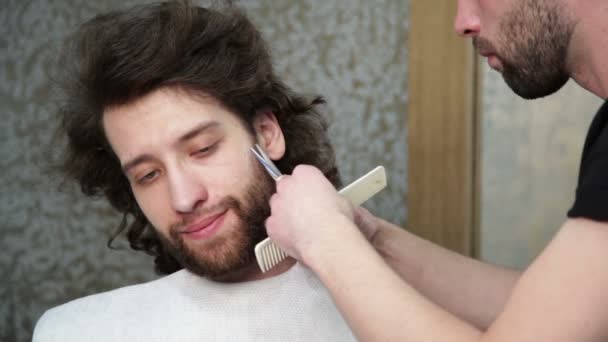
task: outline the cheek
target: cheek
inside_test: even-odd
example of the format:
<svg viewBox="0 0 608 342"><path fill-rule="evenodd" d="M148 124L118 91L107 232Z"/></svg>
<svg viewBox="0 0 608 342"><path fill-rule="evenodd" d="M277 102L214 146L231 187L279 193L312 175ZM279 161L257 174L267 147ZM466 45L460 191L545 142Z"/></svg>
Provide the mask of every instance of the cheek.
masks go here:
<svg viewBox="0 0 608 342"><path fill-rule="evenodd" d="M253 156L249 150L248 145L244 144L238 148L225 149L221 155L211 163L200 167L200 172L204 177L203 181L207 185L211 196L216 195L222 196L229 195L237 195L247 187L255 176L254 162L257 163Z"/></svg>
<svg viewBox="0 0 608 342"><path fill-rule="evenodd" d="M251 172L250 167L242 163L233 163L232 165L228 164L222 167L219 167L212 171L207 169L206 177L210 198L217 197L221 198L229 195L234 196L241 197L241 193L244 191L251 181L253 175Z"/></svg>
<svg viewBox="0 0 608 342"><path fill-rule="evenodd" d="M502 1L498 1L491 0L487 1L480 1L480 12L482 17L487 23L491 25L495 25L501 21L508 13L510 9L509 4L513 2Z"/></svg>
<svg viewBox="0 0 608 342"><path fill-rule="evenodd" d="M149 188L142 191L134 191L136 201L150 223L157 229L167 226L170 222L170 212L167 211L170 209L170 203L165 203L169 197L163 190L163 187L158 186Z"/></svg>

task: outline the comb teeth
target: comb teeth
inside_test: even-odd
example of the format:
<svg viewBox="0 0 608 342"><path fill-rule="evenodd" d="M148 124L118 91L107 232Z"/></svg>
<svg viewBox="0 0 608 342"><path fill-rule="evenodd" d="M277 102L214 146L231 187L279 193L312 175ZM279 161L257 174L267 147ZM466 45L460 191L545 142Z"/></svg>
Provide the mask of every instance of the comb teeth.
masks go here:
<svg viewBox="0 0 608 342"><path fill-rule="evenodd" d="M256 258L258 262L260 268L262 272L266 272L289 256L283 251L271 240L268 238L256 245L255 250Z"/></svg>

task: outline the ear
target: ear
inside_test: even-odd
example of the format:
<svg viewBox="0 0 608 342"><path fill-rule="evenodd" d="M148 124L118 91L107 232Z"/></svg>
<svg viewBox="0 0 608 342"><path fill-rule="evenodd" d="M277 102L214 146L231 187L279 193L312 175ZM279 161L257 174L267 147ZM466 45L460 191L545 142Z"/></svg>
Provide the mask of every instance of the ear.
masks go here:
<svg viewBox="0 0 608 342"><path fill-rule="evenodd" d="M256 135L256 141L264 150L270 159L275 160L281 159L285 153L286 144L282 130L275 115L272 111L260 111L255 117L253 121L253 125Z"/></svg>

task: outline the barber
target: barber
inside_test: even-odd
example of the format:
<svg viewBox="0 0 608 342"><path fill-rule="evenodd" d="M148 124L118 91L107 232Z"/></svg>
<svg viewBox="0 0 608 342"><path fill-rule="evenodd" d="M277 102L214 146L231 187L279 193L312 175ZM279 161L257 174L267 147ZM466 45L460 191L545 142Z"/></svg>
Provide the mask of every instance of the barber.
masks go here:
<svg viewBox="0 0 608 342"><path fill-rule="evenodd" d="M314 167L302 165L277 182L277 191L270 200L272 215L265 221L269 236L291 255L312 269L326 286L349 325L360 341L586 341L608 341L608 103L604 103L591 124L583 151L578 186L574 202L557 234L533 263L522 272L496 267L449 251L422 239L359 208L353 208ZM459 35L471 39L479 53L487 59L490 66L501 74L511 89L523 98L532 99L550 95L559 89L571 78L584 88L606 100L608 94L608 0L459 0L455 28Z"/></svg>

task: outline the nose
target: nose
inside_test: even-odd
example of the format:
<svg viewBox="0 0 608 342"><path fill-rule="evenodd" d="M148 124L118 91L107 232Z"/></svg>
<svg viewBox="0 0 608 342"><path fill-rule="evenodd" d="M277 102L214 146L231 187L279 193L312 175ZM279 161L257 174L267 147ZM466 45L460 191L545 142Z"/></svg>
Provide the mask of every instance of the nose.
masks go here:
<svg viewBox="0 0 608 342"><path fill-rule="evenodd" d="M463 37L469 37L471 38L476 36L479 34L480 28L479 9L477 5L477 0L457 0L457 12L456 16L454 20L454 28L457 34Z"/></svg>
<svg viewBox="0 0 608 342"><path fill-rule="evenodd" d="M208 193L203 181L202 177L193 170L183 166L167 171L172 172L168 175L171 200L171 204L174 210L181 214L187 214L192 212L206 201L208 197Z"/></svg>

